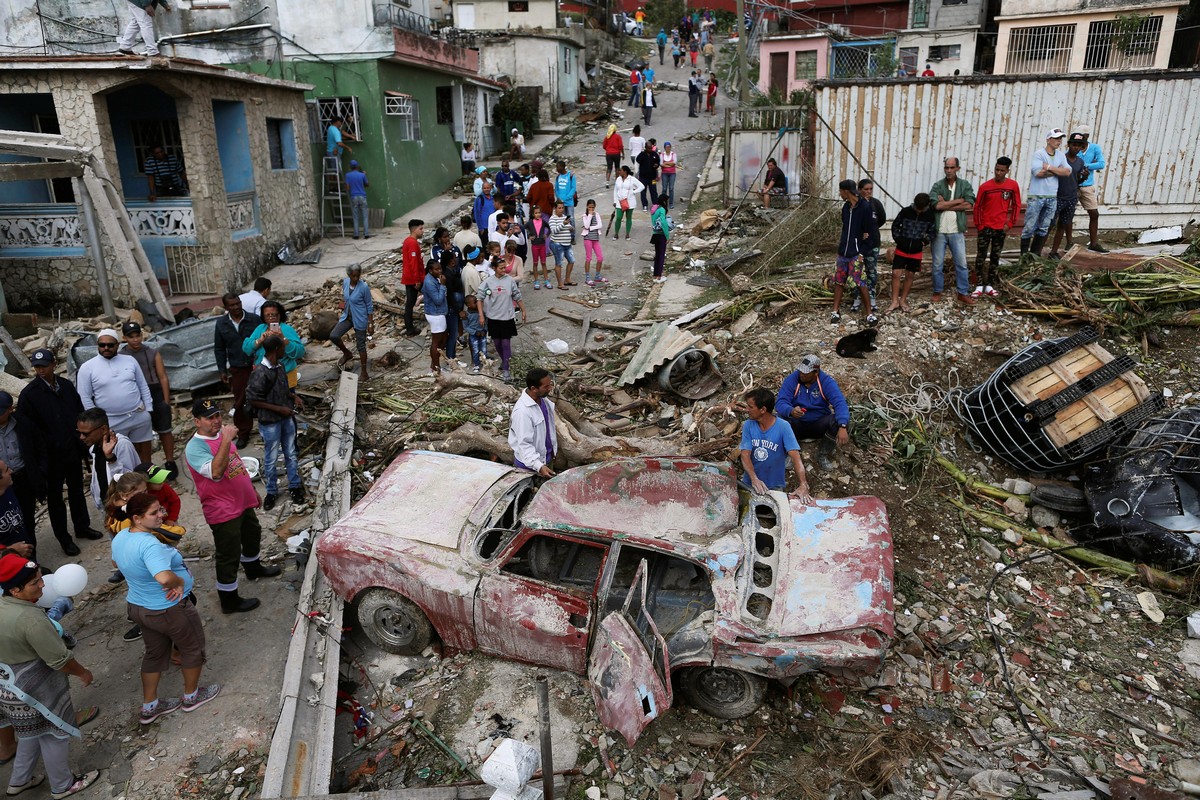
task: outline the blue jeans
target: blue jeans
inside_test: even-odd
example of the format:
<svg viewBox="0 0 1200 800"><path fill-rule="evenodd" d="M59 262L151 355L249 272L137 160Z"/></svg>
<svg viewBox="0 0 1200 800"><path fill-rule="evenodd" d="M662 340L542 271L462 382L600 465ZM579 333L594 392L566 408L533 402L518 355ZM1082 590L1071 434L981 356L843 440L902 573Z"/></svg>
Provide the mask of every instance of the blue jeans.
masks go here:
<svg viewBox="0 0 1200 800"><path fill-rule="evenodd" d="M354 236L359 236L360 226L363 237L369 235L368 228L368 212L367 197L363 196L351 196L350 201L354 232Z"/></svg>
<svg viewBox="0 0 1200 800"><path fill-rule="evenodd" d="M961 233L955 233L949 234L939 233L935 236L932 246L932 288L934 293L941 293L943 289L943 274L945 250L948 242L951 251L955 272L955 283L958 294L965 295L970 294L969 277L966 254L965 235Z"/></svg>
<svg viewBox="0 0 1200 800"><path fill-rule="evenodd" d="M1032 239L1035 235L1046 236L1055 214L1057 207L1057 197L1034 197L1027 200L1027 209L1021 239Z"/></svg>
<svg viewBox="0 0 1200 800"><path fill-rule="evenodd" d="M630 106L636 107L640 106L640 84L631 84L631 92L630 99L627 105Z"/></svg>
<svg viewBox="0 0 1200 800"><path fill-rule="evenodd" d="M575 259L572 246L559 244L551 240L549 243L551 252L553 254L556 268L560 267L564 260L569 264L575 264Z"/></svg>
<svg viewBox="0 0 1200 800"><path fill-rule="evenodd" d="M468 339L471 352L472 364L476 367L480 367L482 358L486 356L486 345L487 341L485 332L479 334L471 334Z"/></svg>
<svg viewBox="0 0 1200 800"><path fill-rule="evenodd" d="M464 294L455 292L450 299L449 310L446 316L447 328L446 352L447 358L455 359L459 331L462 321L458 315L464 305Z"/></svg>
<svg viewBox="0 0 1200 800"><path fill-rule="evenodd" d="M274 423L259 422L259 431L264 441L264 457L263 470L266 493L273 495L278 493L277 480L277 463L280 446L282 445L289 488L297 488L302 485L299 473L296 445L296 431L294 417L288 417Z"/></svg>
<svg viewBox="0 0 1200 800"><path fill-rule="evenodd" d="M661 177L662 187L659 193L659 198L668 197L667 204L669 208L675 205L675 185L677 173L673 173L662 172Z"/></svg>

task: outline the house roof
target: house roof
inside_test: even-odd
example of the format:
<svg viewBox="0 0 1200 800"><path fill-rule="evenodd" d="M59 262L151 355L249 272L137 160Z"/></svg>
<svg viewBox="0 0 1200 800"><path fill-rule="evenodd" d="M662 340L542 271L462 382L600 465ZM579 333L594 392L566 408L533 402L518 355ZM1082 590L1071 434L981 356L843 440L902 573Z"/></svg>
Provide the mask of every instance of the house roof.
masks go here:
<svg viewBox="0 0 1200 800"><path fill-rule="evenodd" d="M1142 11L1172 8L1179 8L1187 5L1187 0L1165 0L1159 2L1137 3L1128 4L1118 3L1102 5L1092 5L1080 8L1070 9L1040 9L1035 11L1007 14L1001 8L1001 14L995 17L996 21L1018 20L1025 19L1040 19L1069 16L1102 14L1108 12L1127 14Z"/></svg>
<svg viewBox="0 0 1200 800"><path fill-rule="evenodd" d="M116 56L108 54L90 55L52 56L45 55L9 56L0 56L0 70L11 72L24 71L97 71L116 70L139 72L180 74L236 81L258 85L300 91L311 91L314 85L272 78L185 58L153 58Z"/></svg>

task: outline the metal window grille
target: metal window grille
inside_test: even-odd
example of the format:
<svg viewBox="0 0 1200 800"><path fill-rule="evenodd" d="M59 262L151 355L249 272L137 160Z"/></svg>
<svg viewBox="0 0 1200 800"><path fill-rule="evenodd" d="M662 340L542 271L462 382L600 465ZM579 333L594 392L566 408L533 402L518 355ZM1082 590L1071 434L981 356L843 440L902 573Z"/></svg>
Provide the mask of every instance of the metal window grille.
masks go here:
<svg viewBox="0 0 1200 800"><path fill-rule="evenodd" d="M895 42L889 40L884 42L842 43L833 45L833 68L830 76L835 79L845 79L879 77L885 70L889 77L893 70L894 58L888 58L894 51Z"/></svg>
<svg viewBox="0 0 1200 800"><path fill-rule="evenodd" d="M1104 70L1149 68L1153 66L1164 18L1160 15L1143 17L1136 28L1131 31L1123 31L1118 20L1099 20L1090 23L1084 61L1083 70Z"/></svg>
<svg viewBox="0 0 1200 800"><path fill-rule="evenodd" d="M912 0L912 22L911 27L916 28L924 28L928 27L929 17L929 0Z"/></svg>
<svg viewBox="0 0 1200 800"><path fill-rule="evenodd" d="M343 121L342 133L345 139L356 141L361 141L359 111L356 97L326 97L316 99L319 129L320 133L316 141L324 143L326 130L333 120L340 117Z"/></svg>
<svg viewBox="0 0 1200 800"><path fill-rule="evenodd" d="M1075 23L1061 25L1037 26L1015 28L1010 31L1009 43L1005 71L1010 74L1049 74L1067 72L1070 68L1076 28Z"/></svg>
<svg viewBox="0 0 1200 800"><path fill-rule="evenodd" d="M132 120L131 127L138 173L144 175L144 164L154 147L162 146L168 156L174 155L183 163L183 154L178 119L163 119L161 120Z"/></svg>
<svg viewBox="0 0 1200 800"><path fill-rule="evenodd" d="M814 51L796 51L795 55L794 80L815 80L817 77L817 53Z"/></svg>
<svg viewBox="0 0 1200 800"><path fill-rule="evenodd" d="M167 275L169 291L173 294L211 294L221 291L217 283L220 272L217 266L212 249L206 245L169 245L164 247L164 253L167 264Z"/></svg>
<svg viewBox="0 0 1200 800"><path fill-rule="evenodd" d="M419 101L408 95L401 95L397 94L384 96L384 109L385 115L398 117L401 128L401 138L405 140L421 140L419 113Z"/></svg>

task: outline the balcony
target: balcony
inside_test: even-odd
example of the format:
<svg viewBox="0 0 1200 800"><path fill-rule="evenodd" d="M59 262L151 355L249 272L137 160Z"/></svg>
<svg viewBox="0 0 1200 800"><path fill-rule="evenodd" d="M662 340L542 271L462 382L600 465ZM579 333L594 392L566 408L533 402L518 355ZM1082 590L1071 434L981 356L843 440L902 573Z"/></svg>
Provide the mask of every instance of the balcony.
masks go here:
<svg viewBox="0 0 1200 800"><path fill-rule="evenodd" d="M377 27L392 27L396 60L420 66L430 67L473 75L478 74L479 62L479 52L466 45L474 43L473 39L460 36L452 28L438 29L433 20L404 7L394 4L375 4L374 9L374 22Z"/></svg>

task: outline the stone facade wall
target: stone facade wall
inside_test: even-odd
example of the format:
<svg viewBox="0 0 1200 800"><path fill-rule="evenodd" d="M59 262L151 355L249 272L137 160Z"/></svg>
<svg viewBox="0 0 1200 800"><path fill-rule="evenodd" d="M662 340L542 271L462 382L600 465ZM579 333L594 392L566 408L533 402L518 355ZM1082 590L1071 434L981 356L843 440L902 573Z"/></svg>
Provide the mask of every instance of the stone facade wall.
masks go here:
<svg viewBox="0 0 1200 800"><path fill-rule="evenodd" d="M62 135L74 144L89 149L104 162L110 177L120 185L116 148L106 98L107 93L141 83L154 86L175 99L199 244L212 254L211 269L218 271L221 290L238 289L276 263L274 254L283 244L305 247L320 237L303 87L230 71L193 72L177 69L114 69L3 69L0 93L47 93L53 96ZM80 308L100 304L92 265L87 257L24 260L0 258L0 276L11 309L52 307L44 300L58 293L60 301ZM233 241L213 113L212 100L238 101L244 104L258 204L258 234ZM266 124L269 117L293 120L297 169L271 170ZM116 304L131 306L136 297L123 271L111 258L113 244L101 228L100 235ZM37 292L30 291L26 280L37 275Z"/></svg>

